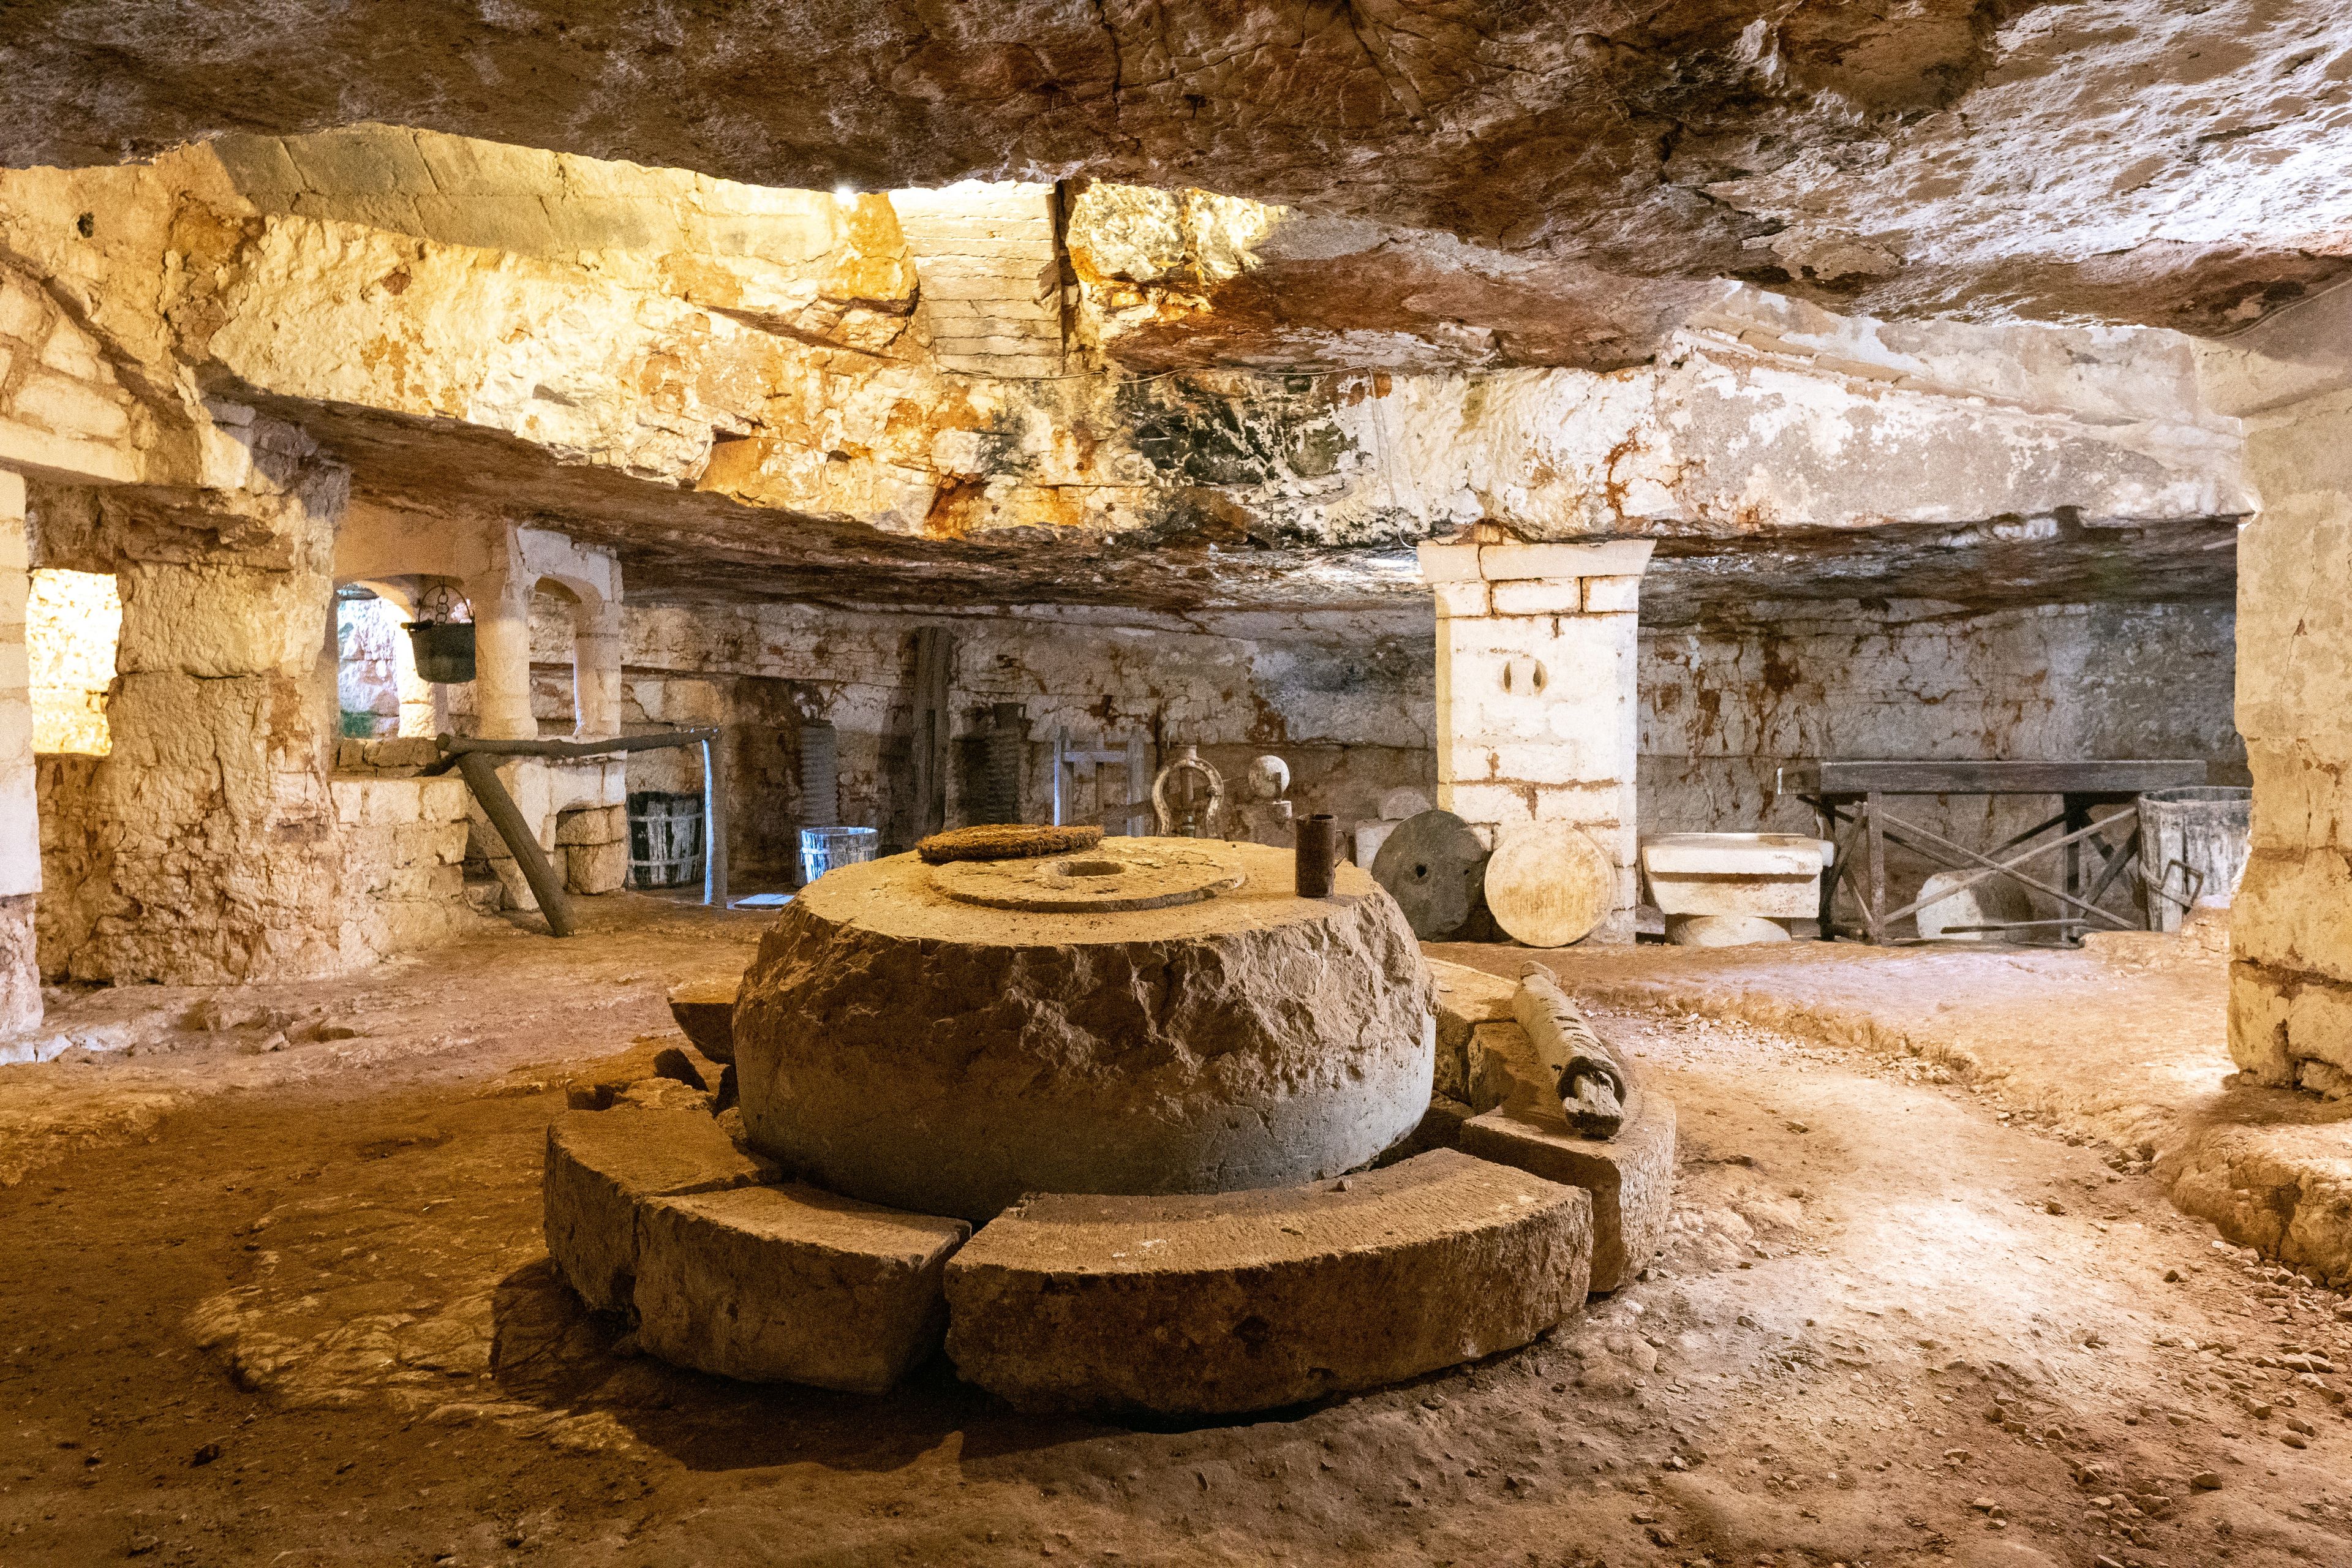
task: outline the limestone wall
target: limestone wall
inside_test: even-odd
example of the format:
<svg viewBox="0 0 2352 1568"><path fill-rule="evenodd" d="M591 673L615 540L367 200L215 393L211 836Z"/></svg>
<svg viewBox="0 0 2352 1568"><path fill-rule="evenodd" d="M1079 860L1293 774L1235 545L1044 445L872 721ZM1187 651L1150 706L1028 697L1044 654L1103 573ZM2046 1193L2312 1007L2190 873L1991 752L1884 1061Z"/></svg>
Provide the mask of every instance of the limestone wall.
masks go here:
<svg viewBox="0 0 2352 1568"><path fill-rule="evenodd" d="M1583 831L1615 869L1613 906L1595 931L1597 941L1632 941L1635 904L1638 599L1651 542L1621 541L1591 545L1494 542L1421 546L1418 559L1437 599L1437 805L1458 815L1499 852L1514 830L1533 823L1568 823Z"/></svg>
<svg viewBox="0 0 2352 1568"><path fill-rule="evenodd" d="M340 947L360 962L425 946L462 934L471 924L464 897L463 865L467 845L468 796L464 783L456 778L337 776L329 784L342 848Z"/></svg>
<svg viewBox="0 0 2352 1568"><path fill-rule="evenodd" d="M2332 390L2259 415L2249 421L2249 454L2264 501L2241 548L2239 707L2256 789L2253 850L2232 916L2231 1051L2237 1061L2265 1083L2296 1085L2336 1095L2352 1092L2352 392Z"/></svg>
<svg viewBox="0 0 2352 1568"><path fill-rule="evenodd" d="M2232 613L2221 605L2053 605L1975 616L1925 603L1871 605L1836 602L1756 606L1755 625L1744 627L1652 627L1642 634L1640 810L1643 832L1748 829L1811 832L1815 819L1801 801L1769 801L1776 766L1800 759L1965 759L2203 758L2231 778L2246 752L2232 721ZM1912 820L1966 845L1989 846L2057 812L2056 801L2034 797L1954 797L1906 804ZM1891 890L1906 902L1931 867L1891 848Z"/></svg>
<svg viewBox="0 0 2352 1568"><path fill-rule="evenodd" d="M836 725L844 822L884 827L886 840L906 841L914 629L938 624L956 639L951 696L957 744L949 773L950 820L963 821L974 786L972 739L984 731L993 704L1017 701L1024 710L1024 816L1042 822L1049 807L1051 737L1058 726L1088 750L1143 735L1155 768L1163 746L1192 742L1235 784L1250 756L1270 751L1290 763L1299 808L1335 812L1344 830L1376 813L1381 794L1398 785L1433 789L1431 624L1422 613L1272 613L1184 617L1034 605L999 615L928 616L779 605L708 608L629 606L624 679L629 729L722 722L730 729L736 863L747 875L788 873L801 810L797 781L800 726L820 717ZM699 758L687 752L633 754L629 788L698 789ZM1073 778L1068 808L1073 820L1097 820L1105 805L1126 801L1122 765Z"/></svg>

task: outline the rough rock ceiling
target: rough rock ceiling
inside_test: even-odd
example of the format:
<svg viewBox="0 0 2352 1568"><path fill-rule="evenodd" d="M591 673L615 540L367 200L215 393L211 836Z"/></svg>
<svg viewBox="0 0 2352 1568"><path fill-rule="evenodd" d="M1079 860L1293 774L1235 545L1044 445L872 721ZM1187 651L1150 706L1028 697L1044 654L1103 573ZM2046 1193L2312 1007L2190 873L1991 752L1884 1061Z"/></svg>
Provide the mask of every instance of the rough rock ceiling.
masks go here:
<svg viewBox="0 0 2352 1568"><path fill-rule="evenodd" d="M363 412L264 402L272 412L292 416L353 470L357 499L410 511L426 496L451 512L502 515L616 549L632 602L698 605L806 601L857 606L971 607L1009 604L1094 604L1184 613L1233 608L1383 609L1426 602L1412 553L1395 545L1303 549L1248 539L1155 534L1034 538L1007 531L979 542L890 534L844 520L772 511L711 494L653 487L614 470L560 464L536 446L499 435ZM2002 520L1961 529L1914 523L1729 539L1663 536L1642 593L1645 625L1740 624L1795 601L1927 601L1980 610L2047 603L2226 602L2234 595L2237 521L2223 517L2110 528L2042 518Z"/></svg>
<svg viewBox="0 0 2352 1568"><path fill-rule="evenodd" d="M1179 0L976 5L582 5L570 0L354 0L330 9L278 0L17 0L0 36L0 157L16 164L110 163L226 131L305 132L373 118L790 187L886 186L1086 174L1171 188L1197 185L1643 280L1743 277L1885 318L1949 313L2132 321L2223 332L2352 268L2352 167L2336 152L2352 123L2352 19L2320 0L2087 0L2058 5L2022 0L1558 0L1554 3L1263 0L1237 6Z"/></svg>

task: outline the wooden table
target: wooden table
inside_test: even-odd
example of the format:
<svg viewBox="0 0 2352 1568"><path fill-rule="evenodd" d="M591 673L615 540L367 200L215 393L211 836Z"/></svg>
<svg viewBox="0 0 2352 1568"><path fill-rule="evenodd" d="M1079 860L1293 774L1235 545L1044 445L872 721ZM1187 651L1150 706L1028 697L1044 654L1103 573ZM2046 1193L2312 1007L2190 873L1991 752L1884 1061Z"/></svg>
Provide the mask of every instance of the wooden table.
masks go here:
<svg viewBox="0 0 2352 1568"><path fill-rule="evenodd" d="M1776 777L1775 795L1791 794L1813 805L1826 837L1837 843L1834 871L1823 883L1820 912L1823 934L1853 934L1884 943L1892 923L1934 900L1924 899L1887 910L1885 846L1890 840L1947 868L1969 873L1953 891L1999 876L2057 900L2063 914L2057 920L1990 923L1970 930L2011 931L2055 927L2061 942L2074 942L2089 928L2134 929L2127 921L2098 907L2098 900L2137 858L2137 833L2128 833L2112 847L2103 836L2137 827L2137 797L2145 792L2207 783L2207 765L2202 760L2104 760L2072 762L1824 761L1783 766ZM1885 804L1891 795L2057 795L2061 813L2010 838L1987 855L1893 816ZM1863 927L1834 928L1831 910L1837 885L1851 879L1863 913ZM2063 885L2053 885L2019 869L2042 855L2063 854ZM2085 889L2083 847L2087 843L2100 857L2097 879ZM2092 808L2105 805L2125 808L2095 818ZM1858 842L1864 854L1858 868L1853 852ZM2054 829L2060 837L2033 843Z"/></svg>

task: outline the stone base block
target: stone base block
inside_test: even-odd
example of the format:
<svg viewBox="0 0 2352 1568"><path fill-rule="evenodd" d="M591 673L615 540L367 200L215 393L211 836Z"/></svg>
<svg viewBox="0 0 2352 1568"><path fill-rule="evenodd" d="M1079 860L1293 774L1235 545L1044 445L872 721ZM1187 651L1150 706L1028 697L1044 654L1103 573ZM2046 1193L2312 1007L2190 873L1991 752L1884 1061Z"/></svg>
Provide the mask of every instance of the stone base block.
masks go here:
<svg viewBox="0 0 2352 1568"><path fill-rule="evenodd" d="M627 837L625 806L614 805L567 811L559 814L555 834L555 844L560 847L592 847L614 844L625 845Z"/></svg>
<svg viewBox="0 0 2352 1568"><path fill-rule="evenodd" d="M566 886L571 892L585 895L599 895L619 891L625 886L628 869L627 845L624 842L609 842L601 844L567 846L560 851L566 858Z"/></svg>
<svg viewBox="0 0 2352 1568"><path fill-rule="evenodd" d="M734 1061L733 1018L736 997L740 977L730 981L687 983L671 987L667 996L672 1016L695 1047L707 1058L727 1065Z"/></svg>
<svg viewBox="0 0 2352 1568"><path fill-rule="evenodd" d="M595 1310L615 1310L630 1306L637 1270L637 1208L656 1198L732 1189L778 1178L777 1166L740 1152L705 1110L623 1110L566 1113L551 1124L546 1146L543 1191L545 1236L551 1256L573 1289Z"/></svg>
<svg viewBox="0 0 2352 1568"><path fill-rule="evenodd" d="M1265 1409L1396 1381L1525 1344L1583 1302L1591 1258L1591 1200L1584 1193L1446 1150L1381 1170L1299 1187L1182 1196L1048 1195L1028 1199L986 1226L948 1264L949 1352L961 1374L1026 1411L1137 1411L1192 1415Z"/></svg>
<svg viewBox="0 0 2352 1568"><path fill-rule="evenodd" d="M675 1363L749 1382L785 1381L859 1393L884 1393L940 1346L948 1319L941 1278L949 1258L971 1233L966 1223L865 1205L803 1184L751 1187L655 1200L639 1209L635 1295L644 1348Z"/></svg>

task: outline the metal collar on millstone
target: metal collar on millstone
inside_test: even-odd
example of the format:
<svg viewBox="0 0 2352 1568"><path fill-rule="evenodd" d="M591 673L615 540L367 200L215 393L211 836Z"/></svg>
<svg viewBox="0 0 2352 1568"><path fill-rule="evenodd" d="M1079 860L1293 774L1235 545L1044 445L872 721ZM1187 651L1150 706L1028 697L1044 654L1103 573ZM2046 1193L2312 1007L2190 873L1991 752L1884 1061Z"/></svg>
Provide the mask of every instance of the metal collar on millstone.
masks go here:
<svg viewBox="0 0 2352 1568"><path fill-rule="evenodd" d="M1238 861L1210 847L1157 842L1122 841L1081 853L1044 859L958 861L935 867L929 874L933 888L951 900L982 907L1038 912L1111 912L1160 909L1202 901L1243 885L1247 876Z"/></svg>

